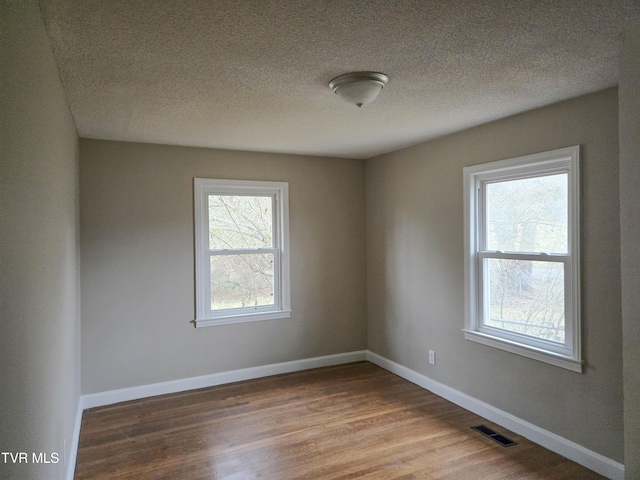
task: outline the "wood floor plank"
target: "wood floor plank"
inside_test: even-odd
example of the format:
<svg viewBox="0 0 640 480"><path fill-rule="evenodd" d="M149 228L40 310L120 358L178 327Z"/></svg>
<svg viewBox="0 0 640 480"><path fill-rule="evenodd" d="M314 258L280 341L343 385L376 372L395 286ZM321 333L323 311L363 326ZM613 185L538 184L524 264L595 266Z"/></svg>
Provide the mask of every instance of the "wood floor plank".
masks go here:
<svg viewBox="0 0 640 480"><path fill-rule="evenodd" d="M168 479L190 480L209 479L239 480L256 479L275 480L298 479L329 480L374 479L468 480L491 479L520 479L595 480L603 477L500 427L368 362L359 362L139 400L87 410L83 414L75 479L119 479L123 480ZM519 444L505 448L469 428L478 424L486 424Z"/></svg>

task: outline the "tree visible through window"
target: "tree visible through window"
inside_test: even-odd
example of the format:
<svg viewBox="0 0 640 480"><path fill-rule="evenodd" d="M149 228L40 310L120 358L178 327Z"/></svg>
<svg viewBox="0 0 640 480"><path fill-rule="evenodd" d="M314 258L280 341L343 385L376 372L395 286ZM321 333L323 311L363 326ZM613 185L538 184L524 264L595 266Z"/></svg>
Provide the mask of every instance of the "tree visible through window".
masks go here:
<svg viewBox="0 0 640 480"><path fill-rule="evenodd" d="M286 184L270 182L243 182L224 180L196 179L196 226L198 297L198 320L220 323L282 317L278 312L288 314L288 248L287 190Z"/></svg>
<svg viewBox="0 0 640 480"><path fill-rule="evenodd" d="M270 305L274 304L274 257L276 253L274 248L272 231L273 217L273 197L250 196L209 195L209 247L212 252L210 259L211 277L211 310L217 310L242 307ZM256 252L245 253L248 249Z"/></svg>

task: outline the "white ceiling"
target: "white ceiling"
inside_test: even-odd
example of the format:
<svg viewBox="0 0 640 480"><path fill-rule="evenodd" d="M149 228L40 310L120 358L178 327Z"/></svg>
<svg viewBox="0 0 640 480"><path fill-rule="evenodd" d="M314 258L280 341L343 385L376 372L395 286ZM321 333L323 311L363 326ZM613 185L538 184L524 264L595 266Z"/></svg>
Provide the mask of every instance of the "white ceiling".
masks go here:
<svg viewBox="0 0 640 480"><path fill-rule="evenodd" d="M81 137L246 150L357 158L367 158L482 123L618 84L618 44L625 20L640 13L640 0L190 0L39 0L70 107ZM334 76L360 70L380 71L390 76L389 84L376 101L360 109L340 101L327 86Z"/></svg>

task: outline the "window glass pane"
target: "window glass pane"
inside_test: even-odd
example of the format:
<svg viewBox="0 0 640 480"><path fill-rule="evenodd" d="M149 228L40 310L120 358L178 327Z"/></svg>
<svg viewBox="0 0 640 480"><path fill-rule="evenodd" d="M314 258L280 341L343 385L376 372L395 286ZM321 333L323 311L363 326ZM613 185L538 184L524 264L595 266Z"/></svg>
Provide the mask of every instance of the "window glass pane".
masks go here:
<svg viewBox="0 0 640 480"><path fill-rule="evenodd" d="M267 196L208 195L209 221L209 249L269 248L273 246L272 231L272 196Z"/></svg>
<svg viewBox="0 0 640 480"><path fill-rule="evenodd" d="M210 256L211 288L211 310L271 305L274 305L274 254L270 253L258 254L216 255Z"/></svg>
<svg viewBox="0 0 640 480"><path fill-rule="evenodd" d="M564 292L564 263L499 259L485 259L485 268L488 268L488 292L489 308L485 310L485 325L559 343L564 343L565 337Z"/></svg>
<svg viewBox="0 0 640 480"><path fill-rule="evenodd" d="M489 183L485 185L486 206L487 250L525 252L567 253L568 237L568 178L566 173L545 176Z"/></svg>

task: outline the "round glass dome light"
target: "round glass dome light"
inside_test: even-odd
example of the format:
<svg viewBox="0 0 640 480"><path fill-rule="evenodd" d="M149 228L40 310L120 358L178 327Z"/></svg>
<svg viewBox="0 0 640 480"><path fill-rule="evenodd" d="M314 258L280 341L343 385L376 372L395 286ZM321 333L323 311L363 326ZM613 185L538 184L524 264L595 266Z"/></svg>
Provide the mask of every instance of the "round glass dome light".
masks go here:
<svg viewBox="0 0 640 480"><path fill-rule="evenodd" d="M345 101L360 107L373 101L379 94L388 82L390 78L386 75L378 72L353 72L336 77L329 83L329 87L341 98Z"/></svg>

